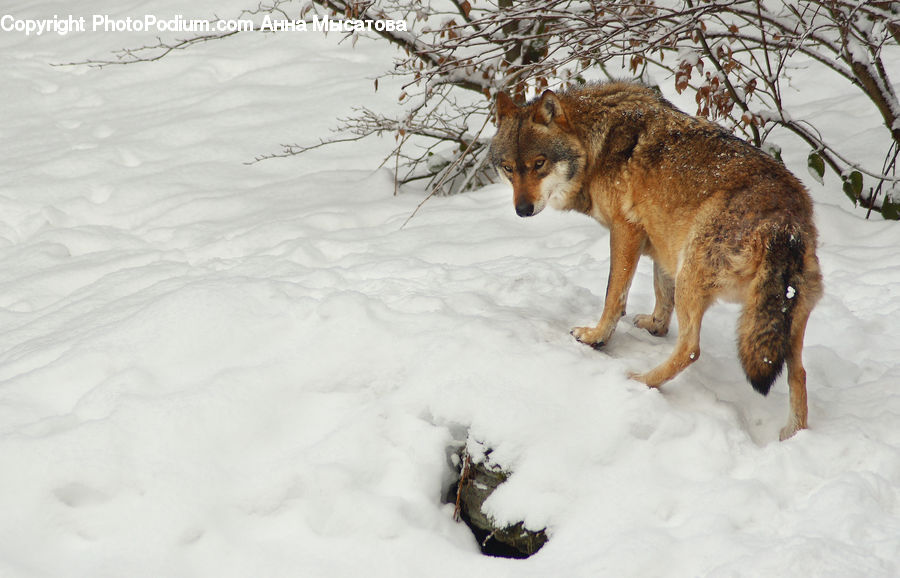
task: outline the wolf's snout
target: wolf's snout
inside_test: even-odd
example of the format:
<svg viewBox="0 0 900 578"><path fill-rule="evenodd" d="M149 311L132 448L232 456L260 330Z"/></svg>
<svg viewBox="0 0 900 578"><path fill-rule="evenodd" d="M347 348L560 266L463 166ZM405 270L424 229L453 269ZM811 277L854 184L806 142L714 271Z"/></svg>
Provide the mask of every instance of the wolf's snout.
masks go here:
<svg viewBox="0 0 900 578"><path fill-rule="evenodd" d="M529 217L534 215L534 203L521 203L516 205L516 212L518 216L523 217Z"/></svg>

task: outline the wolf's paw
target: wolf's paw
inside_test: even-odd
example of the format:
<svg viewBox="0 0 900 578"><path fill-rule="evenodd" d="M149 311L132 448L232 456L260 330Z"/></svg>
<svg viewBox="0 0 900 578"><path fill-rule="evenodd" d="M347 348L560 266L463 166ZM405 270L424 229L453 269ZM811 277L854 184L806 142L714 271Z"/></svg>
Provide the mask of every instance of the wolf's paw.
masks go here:
<svg viewBox="0 0 900 578"><path fill-rule="evenodd" d="M654 371L651 371L643 373L633 372L627 372L627 378L637 381L655 389L660 387L666 380L656 376Z"/></svg>
<svg viewBox="0 0 900 578"><path fill-rule="evenodd" d="M578 341L595 349L601 349L606 343L606 339L602 332L595 328L587 327L575 327L569 333Z"/></svg>
<svg viewBox="0 0 900 578"><path fill-rule="evenodd" d="M780 430L779 441L784 441L792 437L796 434L796 428L790 426L786 426Z"/></svg>
<svg viewBox="0 0 900 578"><path fill-rule="evenodd" d="M791 423L780 430L779 440L784 441L792 437L799 431L803 429L806 429L805 426L798 426L793 423Z"/></svg>
<svg viewBox="0 0 900 578"><path fill-rule="evenodd" d="M634 325L639 328L647 330L651 335L662 337L668 334L668 324L656 319L652 315L646 314L637 314L634 319Z"/></svg>

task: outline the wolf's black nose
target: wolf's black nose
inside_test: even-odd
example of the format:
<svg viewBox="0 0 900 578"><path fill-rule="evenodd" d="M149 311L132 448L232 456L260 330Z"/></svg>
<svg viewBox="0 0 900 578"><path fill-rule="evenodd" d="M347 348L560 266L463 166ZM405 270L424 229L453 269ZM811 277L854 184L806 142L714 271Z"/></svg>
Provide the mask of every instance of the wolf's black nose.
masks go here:
<svg viewBox="0 0 900 578"><path fill-rule="evenodd" d="M516 212L518 216L523 217L531 217L534 213L534 205L531 203L516 204Z"/></svg>

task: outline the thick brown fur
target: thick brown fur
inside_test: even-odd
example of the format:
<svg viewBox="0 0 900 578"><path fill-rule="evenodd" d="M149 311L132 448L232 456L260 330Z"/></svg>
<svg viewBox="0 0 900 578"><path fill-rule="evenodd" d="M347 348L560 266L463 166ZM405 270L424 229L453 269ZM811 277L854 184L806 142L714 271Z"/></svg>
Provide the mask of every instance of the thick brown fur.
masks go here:
<svg viewBox="0 0 900 578"><path fill-rule="evenodd" d="M522 107L502 93L497 100L498 130L491 147L491 160L501 176L513 185L515 211L522 217L535 215L547 205L588 214L610 229L611 263L604 310L596 327L575 327L571 333L583 343L599 348L608 342L625 310L627 295L640 254L649 255L654 262L655 307L652 314L635 316L634 324L660 336L667 334L673 310L678 317L679 335L671 357L654 369L631 377L657 388L699 358L699 333L703 313L718 298L736 301L744 305L738 331L738 352L747 377L757 391L766 394L786 362L791 404L788 423L781 433L782 440L807 426L805 371L801 359L804 332L810 312L824 291L815 251L817 242L810 197L800 182L779 162L709 121L684 114L652 90L636 83L606 83L558 94L549 91Z"/></svg>

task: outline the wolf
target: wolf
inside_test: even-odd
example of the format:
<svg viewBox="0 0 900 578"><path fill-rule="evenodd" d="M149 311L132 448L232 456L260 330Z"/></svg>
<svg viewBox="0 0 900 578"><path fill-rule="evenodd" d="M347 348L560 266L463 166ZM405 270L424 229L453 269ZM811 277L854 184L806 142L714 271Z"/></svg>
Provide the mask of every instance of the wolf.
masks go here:
<svg viewBox="0 0 900 578"><path fill-rule="evenodd" d="M787 424L779 434L783 441L807 426L806 372L801 361L804 335L810 313L824 291L816 250L817 238L811 199L803 185L778 161L713 122L684 113L647 86L630 82L607 82L558 93L549 90L520 107L505 93L498 94L495 105L497 128L488 156L500 177L512 186L515 210L520 217L533 217L547 206L587 214L609 229L611 261L603 311L595 327L575 327L570 333L579 341L598 349L608 343L625 311L628 292L641 254L652 258L655 299L653 313L634 316L633 323L656 336L666 336L673 312L677 315L678 333L674 349L667 360L645 373L632 373L628 376L656 389L700 358L699 338L702 316L717 298L743 304L738 327L738 354L752 388L765 396L786 363L791 406Z"/></svg>

